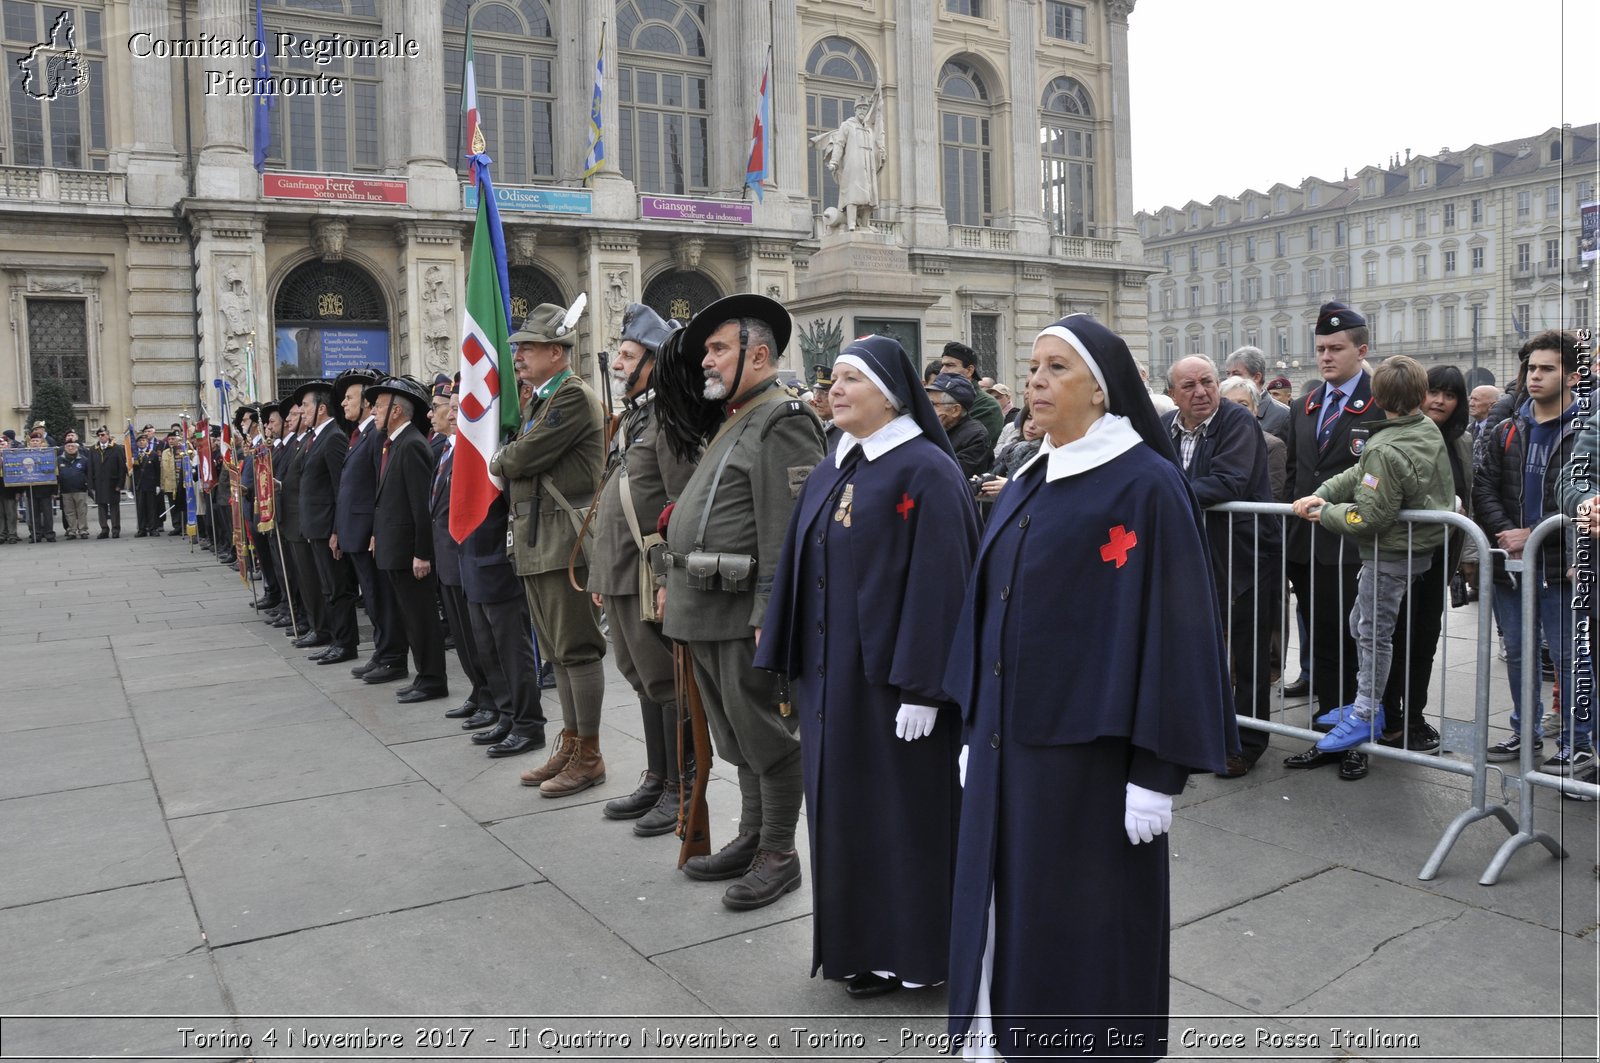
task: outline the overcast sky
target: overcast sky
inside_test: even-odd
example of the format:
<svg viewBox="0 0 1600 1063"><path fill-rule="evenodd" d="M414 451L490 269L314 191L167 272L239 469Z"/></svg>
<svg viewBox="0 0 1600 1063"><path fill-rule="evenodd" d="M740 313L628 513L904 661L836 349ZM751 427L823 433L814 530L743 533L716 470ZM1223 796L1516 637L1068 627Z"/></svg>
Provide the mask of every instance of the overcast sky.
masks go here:
<svg viewBox="0 0 1600 1063"><path fill-rule="evenodd" d="M1151 210L1300 181L1309 175L1335 180L1368 164L1385 165L1394 153L1432 154L1536 134L1551 126L1600 122L1600 4L1592 0L1517 0L1511 4L1469 0L1343 0L1335 4L1310 4L1295 0L1138 0L1129 25L1134 210Z"/></svg>

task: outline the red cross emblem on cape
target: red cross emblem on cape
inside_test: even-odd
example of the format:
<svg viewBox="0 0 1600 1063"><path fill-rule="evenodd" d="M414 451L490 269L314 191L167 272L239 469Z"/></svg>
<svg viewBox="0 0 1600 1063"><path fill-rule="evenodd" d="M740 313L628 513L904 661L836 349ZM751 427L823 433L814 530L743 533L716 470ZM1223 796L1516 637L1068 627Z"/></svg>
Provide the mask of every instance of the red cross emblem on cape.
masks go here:
<svg viewBox="0 0 1600 1063"><path fill-rule="evenodd" d="M1100 556L1104 562L1114 562L1117 568L1123 567L1127 560L1129 551L1137 545L1138 541L1136 533L1127 531L1123 525L1117 525L1110 529L1108 542L1100 547Z"/></svg>
<svg viewBox="0 0 1600 1063"><path fill-rule="evenodd" d="M903 493L902 499L895 508L902 517L903 520L909 520L910 513L916 506L915 500L907 493Z"/></svg>

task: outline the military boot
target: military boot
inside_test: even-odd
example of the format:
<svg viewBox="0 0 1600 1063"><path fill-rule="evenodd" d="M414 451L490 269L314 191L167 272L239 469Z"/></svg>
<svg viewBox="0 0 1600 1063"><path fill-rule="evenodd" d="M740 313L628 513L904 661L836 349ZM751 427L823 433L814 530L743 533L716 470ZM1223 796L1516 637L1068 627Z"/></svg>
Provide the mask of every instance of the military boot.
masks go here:
<svg viewBox="0 0 1600 1063"><path fill-rule="evenodd" d="M640 785L634 792L626 796L607 802L603 809L603 816L614 819L636 819L649 813L658 803L662 796L664 784L662 778L658 775L647 771L642 774Z"/></svg>
<svg viewBox="0 0 1600 1063"><path fill-rule="evenodd" d="M735 910L749 910L763 907L777 900L786 893L796 890L801 885L801 872L797 852L791 849L787 853L760 849L746 874L727 888L723 898L724 905Z"/></svg>
<svg viewBox="0 0 1600 1063"><path fill-rule="evenodd" d="M575 751L578 739L575 731L563 729L547 762L542 767L521 773L519 780L523 786L539 786L560 774Z"/></svg>
<svg viewBox="0 0 1600 1063"><path fill-rule="evenodd" d="M680 789L677 780L666 782L657 801L634 825L633 830L636 835L643 837L650 837L668 833L676 829L678 822Z"/></svg>
<svg viewBox="0 0 1600 1063"><path fill-rule="evenodd" d="M742 877L748 871L759 849L759 832L739 833L715 854L690 857L681 868L688 877L702 881L711 881Z"/></svg>
<svg viewBox="0 0 1600 1063"><path fill-rule="evenodd" d="M556 798L573 795L605 781L605 766L599 750L599 739L597 735L575 737L571 753L560 773L540 785L541 797Z"/></svg>

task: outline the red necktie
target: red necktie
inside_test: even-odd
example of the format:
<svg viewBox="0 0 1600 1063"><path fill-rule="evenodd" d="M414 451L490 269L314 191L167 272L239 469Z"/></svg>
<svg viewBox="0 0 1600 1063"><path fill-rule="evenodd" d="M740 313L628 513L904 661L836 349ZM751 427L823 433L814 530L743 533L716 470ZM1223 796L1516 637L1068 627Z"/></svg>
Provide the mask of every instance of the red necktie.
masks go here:
<svg viewBox="0 0 1600 1063"><path fill-rule="evenodd" d="M349 441L350 446L354 446L359 436L360 432L359 428L352 428Z"/></svg>
<svg viewBox="0 0 1600 1063"><path fill-rule="evenodd" d="M380 467L380 478L385 475L389 458L389 450L390 440L386 437L382 445Z"/></svg>

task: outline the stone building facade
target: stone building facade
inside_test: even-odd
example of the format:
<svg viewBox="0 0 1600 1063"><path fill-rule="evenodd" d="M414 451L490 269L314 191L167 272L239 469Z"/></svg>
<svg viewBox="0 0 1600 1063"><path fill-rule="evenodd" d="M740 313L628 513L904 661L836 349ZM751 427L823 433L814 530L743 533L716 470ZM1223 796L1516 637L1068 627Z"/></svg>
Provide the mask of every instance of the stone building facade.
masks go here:
<svg viewBox="0 0 1600 1063"><path fill-rule="evenodd" d="M368 361L420 376L454 370L472 224L459 141L466 17L472 11L476 80L506 231L515 310L590 294L579 345L591 373L595 351L615 344L625 303L640 299L680 318L722 294L758 290L796 307L798 337L785 359L795 369L832 357L825 337L891 329L925 360L951 337L974 344L1001 380L1020 380L1034 331L1069 310L1092 310L1143 348L1149 273L1132 215L1127 100L1128 0L477 0L260 0L266 69L257 69L256 0L7 0L0 34L11 89L0 99L0 282L6 286L9 327L0 332L0 406L11 421L27 410L36 379L62 379L87 423L162 422L216 403L213 381L226 380L236 396L274 397L305 377ZM814 142L880 85L887 156L873 233L908 264L891 298L801 299L833 191ZM771 172L760 201L743 185L757 91L771 45ZM604 165L584 179L597 54L603 58ZM258 76L276 79L264 168L254 166Z"/></svg>
<svg viewBox="0 0 1600 1063"><path fill-rule="evenodd" d="M1579 254L1580 205L1595 202L1600 128L1592 125L1555 127L1519 140L1396 158L1333 181L1315 178L1135 215L1149 262L1166 272L1150 281L1150 343L1152 369L1161 373L1177 359L1199 352L1219 359L1241 344L1255 345L1297 388L1315 377L1313 328L1320 304L1337 298L1357 308L1370 321L1373 358L1405 353L1423 362L1486 370L1500 384L1515 376L1517 350L1526 338L1547 327L1594 327L1594 266Z"/></svg>

